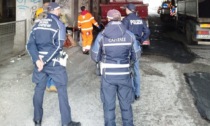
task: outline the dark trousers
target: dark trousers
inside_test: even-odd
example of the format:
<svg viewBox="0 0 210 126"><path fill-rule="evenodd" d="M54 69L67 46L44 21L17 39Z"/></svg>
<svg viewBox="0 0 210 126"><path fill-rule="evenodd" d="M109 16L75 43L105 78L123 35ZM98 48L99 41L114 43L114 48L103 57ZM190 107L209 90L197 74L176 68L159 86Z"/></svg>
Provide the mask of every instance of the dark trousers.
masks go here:
<svg viewBox="0 0 210 126"><path fill-rule="evenodd" d="M40 72L37 71L37 68L34 69L33 75L32 79L34 83L36 83L35 91L33 99L34 111L34 120L42 120L43 112L43 99L46 88L47 81L49 77L52 78L55 83L55 85L57 89L59 104L60 111L62 124L68 124L71 120L71 111L68 100L67 87L67 81L68 83L67 75L65 67L60 66L50 67L45 66L43 70Z"/></svg>
<svg viewBox="0 0 210 126"><path fill-rule="evenodd" d="M116 126L115 118L116 96L117 94L121 111L123 126L134 126L133 121L133 116L131 103L132 104L134 100L134 92L132 86L132 81L131 77L129 80L120 80L122 81L116 80L112 80L114 79L109 80L105 79L102 75L101 88L101 99L103 103L104 116L105 126Z"/></svg>

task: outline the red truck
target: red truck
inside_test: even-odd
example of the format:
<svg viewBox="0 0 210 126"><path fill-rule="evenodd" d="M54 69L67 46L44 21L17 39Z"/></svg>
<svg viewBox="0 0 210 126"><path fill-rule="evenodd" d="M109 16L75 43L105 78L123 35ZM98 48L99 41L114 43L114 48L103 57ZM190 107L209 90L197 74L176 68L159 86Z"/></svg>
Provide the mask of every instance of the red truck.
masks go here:
<svg viewBox="0 0 210 126"><path fill-rule="evenodd" d="M107 22L107 12L111 9L115 9L119 11L120 11L120 12L122 16L122 18L126 16L125 6L130 3L134 4L136 7L136 11L137 15L139 15L142 19L146 21L146 22L149 27L148 22L148 4L144 4L143 1L144 0L109 0L105 3L101 4L100 5L101 22L104 24L108 23ZM150 44L149 38L148 40L147 40L143 42L143 46L149 46Z"/></svg>

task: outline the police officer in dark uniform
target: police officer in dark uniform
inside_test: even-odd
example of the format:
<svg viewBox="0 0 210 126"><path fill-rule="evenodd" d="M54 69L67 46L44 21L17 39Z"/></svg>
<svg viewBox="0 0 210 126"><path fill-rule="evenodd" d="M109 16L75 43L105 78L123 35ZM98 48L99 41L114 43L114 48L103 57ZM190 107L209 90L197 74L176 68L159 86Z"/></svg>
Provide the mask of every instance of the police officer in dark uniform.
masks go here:
<svg viewBox="0 0 210 126"><path fill-rule="evenodd" d="M42 119L43 113L43 98L46 87L47 81L49 77L52 78L55 83L57 89L61 116L62 126L78 126L82 125L78 122L73 122L71 116L71 111L68 100L67 88L67 84L68 80L65 65L66 67L66 61L68 57L62 50L63 45L65 38L66 33L65 32L65 27L62 22L59 21L60 7L57 3L51 2L48 6L48 13L46 18L42 19L37 23L36 23L32 29L28 42L26 46L29 53L35 66L33 73L32 81L36 84L35 91L33 99L34 111L34 119L35 126L41 126Z"/></svg>
<svg viewBox="0 0 210 126"><path fill-rule="evenodd" d="M105 126L116 126L115 117L116 94L119 100L121 111L123 126L134 126L133 121L133 114L131 105L134 100L134 93L132 85L132 78L130 70L130 67L140 56L141 49L136 40L134 34L127 30L126 29L120 20L121 20L121 13L117 10L113 9L108 11L107 16L109 22L103 31L99 33L91 49L91 57L96 63L100 62L101 74L101 99L103 103L104 116Z"/></svg>
<svg viewBox="0 0 210 126"><path fill-rule="evenodd" d="M132 32L135 36L140 45L147 39L148 39L149 35L150 35L150 31L148 27L147 26L146 22L143 20L138 16L136 14L135 10L136 8L134 4L128 4L126 7L126 12L127 16L122 20L122 22L128 30ZM137 101L140 97L140 81L139 60L137 60L134 65L134 78L133 83L135 91L135 98Z"/></svg>

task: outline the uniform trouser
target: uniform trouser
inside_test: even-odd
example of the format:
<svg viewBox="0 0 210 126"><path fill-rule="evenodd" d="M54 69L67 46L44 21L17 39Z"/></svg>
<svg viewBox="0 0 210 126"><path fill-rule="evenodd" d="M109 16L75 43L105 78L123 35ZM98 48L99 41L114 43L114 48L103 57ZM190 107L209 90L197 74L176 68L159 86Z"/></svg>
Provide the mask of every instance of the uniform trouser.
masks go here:
<svg viewBox="0 0 210 126"><path fill-rule="evenodd" d="M82 41L83 51L87 50L91 50L90 49L93 39L93 37L92 30L90 31L82 31Z"/></svg>
<svg viewBox="0 0 210 126"><path fill-rule="evenodd" d="M116 126L115 117L115 111L116 103L115 105L116 97L117 94L118 98L121 111L123 126L133 126L133 117L132 108L131 104L132 104L134 98L134 94L132 86L132 79L126 80L122 80L126 83L124 84L122 84L117 81L104 79L103 75L102 77L101 86L101 99L103 103L104 116L105 126Z"/></svg>
<svg viewBox="0 0 210 126"><path fill-rule="evenodd" d="M45 66L43 70L40 72L38 72L36 66L34 70L32 79L34 83L36 83L35 91L33 99L34 111L34 120L42 120L43 114L43 98L47 83L48 77L51 77L55 83L55 85L57 89L59 102L59 106L61 115L62 124L68 124L71 120L71 111L68 100L67 88L67 84L68 80L67 79L67 75L65 67L61 66L49 67Z"/></svg>
<svg viewBox="0 0 210 126"><path fill-rule="evenodd" d="M139 60L137 60L134 64L134 70L133 83L135 94L135 95L140 96L140 72L139 68L140 70L139 65Z"/></svg>

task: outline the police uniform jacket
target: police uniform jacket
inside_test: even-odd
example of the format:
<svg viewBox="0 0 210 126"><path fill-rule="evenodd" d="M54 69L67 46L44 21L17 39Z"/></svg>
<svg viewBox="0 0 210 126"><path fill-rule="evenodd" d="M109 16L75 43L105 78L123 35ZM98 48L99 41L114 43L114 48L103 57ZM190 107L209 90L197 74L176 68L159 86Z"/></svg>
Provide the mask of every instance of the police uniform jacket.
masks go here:
<svg viewBox="0 0 210 126"><path fill-rule="evenodd" d="M140 57L140 53L141 49L138 43L135 38L134 34L127 30L126 29L122 23L123 22L117 21L112 21L107 24L107 25L103 31L99 33L91 49L91 55L92 59L96 62L101 62L101 74L107 78L114 79L125 79L129 77L130 77L130 65L134 62Z"/></svg>
<svg viewBox="0 0 210 126"><path fill-rule="evenodd" d="M128 30L132 32L136 37L137 40L141 43L145 41L147 38L148 40L149 34L150 36L150 31L148 27L147 26L146 22L139 17L134 13L130 13L129 15L122 20L122 22Z"/></svg>
<svg viewBox="0 0 210 126"><path fill-rule="evenodd" d="M58 53L62 50L65 38L65 28L64 24L60 21L59 22L59 17L53 14L47 14L47 17L43 19L42 19L37 23L33 27L29 37L26 47L34 63L41 57L45 65L49 66L53 66L60 65L59 62L55 62L58 60L56 60L59 56L60 54Z"/></svg>

